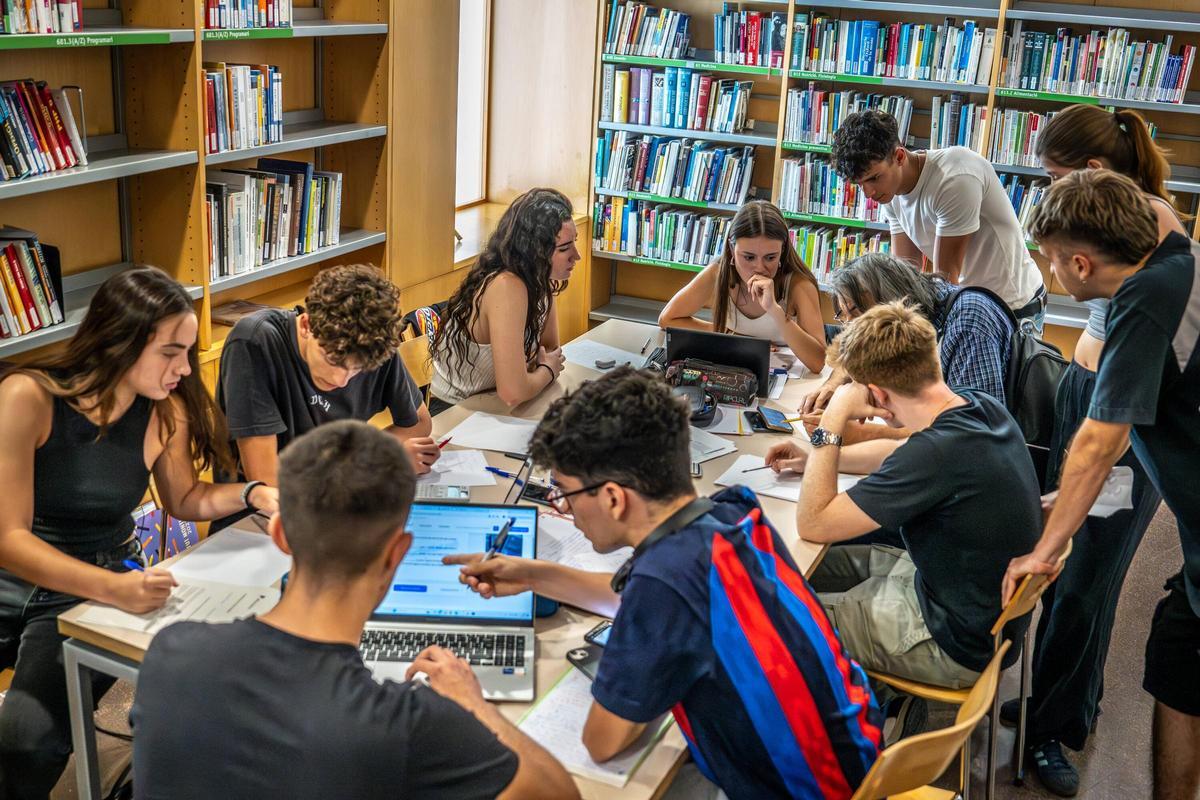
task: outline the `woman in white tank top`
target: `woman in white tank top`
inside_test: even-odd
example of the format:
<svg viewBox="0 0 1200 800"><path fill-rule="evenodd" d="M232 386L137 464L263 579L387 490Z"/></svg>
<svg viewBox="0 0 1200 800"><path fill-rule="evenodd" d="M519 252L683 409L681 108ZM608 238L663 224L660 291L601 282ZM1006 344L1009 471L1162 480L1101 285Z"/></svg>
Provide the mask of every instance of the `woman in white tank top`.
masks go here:
<svg viewBox="0 0 1200 800"><path fill-rule="evenodd" d="M791 348L801 362L812 372L821 372L825 363L825 338L817 282L794 248L783 216L773 204L760 200L745 203L733 218L728 239L719 258L699 273L668 302L659 316L660 327L689 327L763 338ZM712 324L693 316L706 306L713 310Z"/></svg>
<svg viewBox="0 0 1200 800"><path fill-rule="evenodd" d="M448 303L433 348L432 395L445 403L454 404L471 395L495 389L500 399L511 407L530 399L556 380L564 365L555 311L555 296L566 288L568 278L580 256L575 244L577 236L570 200L554 189L533 189L518 197L505 212L479 258Z"/></svg>

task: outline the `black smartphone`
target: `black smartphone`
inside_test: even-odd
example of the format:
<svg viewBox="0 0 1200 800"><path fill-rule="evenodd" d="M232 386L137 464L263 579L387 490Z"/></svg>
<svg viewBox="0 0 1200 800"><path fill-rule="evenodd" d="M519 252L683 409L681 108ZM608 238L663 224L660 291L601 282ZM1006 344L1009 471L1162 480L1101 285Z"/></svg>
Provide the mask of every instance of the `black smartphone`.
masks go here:
<svg viewBox="0 0 1200 800"><path fill-rule="evenodd" d="M530 502L548 507L552 507L546 498L551 489L551 487L530 480L527 482L521 497Z"/></svg>
<svg viewBox="0 0 1200 800"><path fill-rule="evenodd" d="M772 432L785 433L794 433L792 425L787 421L788 418L786 414L778 410L766 407L761 407L757 409L767 429Z"/></svg>
<svg viewBox="0 0 1200 800"><path fill-rule="evenodd" d="M596 676L603 651L601 647L591 644L587 644L568 651L567 660L594 682Z"/></svg>
<svg viewBox="0 0 1200 800"><path fill-rule="evenodd" d="M584 638L586 642L602 647L606 646L613 623L609 620L604 620L585 634Z"/></svg>
<svg viewBox="0 0 1200 800"><path fill-rule="evenodd" d="M762 433L771 432L762 416L757 409L748 409L743 412L744 417L752 429L756 433Z"/></svg>

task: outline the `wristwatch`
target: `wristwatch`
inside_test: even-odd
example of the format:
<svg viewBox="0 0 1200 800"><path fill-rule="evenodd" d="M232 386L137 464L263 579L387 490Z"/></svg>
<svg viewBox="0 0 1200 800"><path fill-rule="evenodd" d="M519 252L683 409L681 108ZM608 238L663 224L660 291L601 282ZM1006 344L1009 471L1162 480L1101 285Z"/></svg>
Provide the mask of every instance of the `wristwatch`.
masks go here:
<svg viewBox="0 0 1200 800"><path fill-rule="evenodd" d="M259 486L267 485L263 481L253 480L245 484L241 493L241 499L245 508L250 509L254 508L250 502L249 497L253 490Z"/></svg>
<svg viewBox="0 0 1200 800"><path fill-rule="evenodd" d="M817 449L826 445L842 446L843 440L842 435L832 433L821 427L817 427L812 433L810 437L810 444Z"/></svg>

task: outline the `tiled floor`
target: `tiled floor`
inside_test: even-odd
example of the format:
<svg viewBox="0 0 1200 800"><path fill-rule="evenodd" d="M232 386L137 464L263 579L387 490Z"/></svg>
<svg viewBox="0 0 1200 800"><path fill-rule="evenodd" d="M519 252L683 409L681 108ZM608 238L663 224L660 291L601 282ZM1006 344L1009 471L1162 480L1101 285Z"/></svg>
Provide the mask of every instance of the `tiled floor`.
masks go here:
<svg viewBox="0 0 1200 800"><path fill-rule="evenodd" d="M1144 647L1152 612L1162 593L1163 580L1180 569L1182 554L1174 519L1163 506L1148 531L1130 569L1119 607L1105 675L1105 695L1098 727L1083 753L1067 755L1081 768L1081 797L1091 800L1134 800L1150 797L1150 719L1152 700L1141 688ZM1010 759L1015 737L1012 729L1000 728L997 797L1006 800L1052 797L1030 773L1024 787L1013 787ZM127 715L132 693L129 686L119 683L106 697L97 716L98 724L111 730L128 731ZM107 786L128 763L128 744L101 734L99 743ZM974 798L982 798L985 764L986 728L982 725L974 735ZM76 797L72 763L53 795L54 800ZM1016 696L1019 669L1015 665L1002 679L1001 698ZM930 727L948 724L953 716L952 708L931 708ZM948 775L940 784L949 787L954 783Z"/></svg>

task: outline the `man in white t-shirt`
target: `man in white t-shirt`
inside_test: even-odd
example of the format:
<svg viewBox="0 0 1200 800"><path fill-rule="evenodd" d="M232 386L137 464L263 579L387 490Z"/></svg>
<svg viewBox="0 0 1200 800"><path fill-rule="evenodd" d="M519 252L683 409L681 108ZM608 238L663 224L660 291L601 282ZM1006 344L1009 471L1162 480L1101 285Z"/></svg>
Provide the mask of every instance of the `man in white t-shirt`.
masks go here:
<svg viewBox="0 0 1200 800"><path fill-rule="evenodd" d="M860 186L867 196L882 205L891 230L892 253L920 265L923 256L952 283L988 288L1003 299L1019 319L1030 319L1040 333L1044 322L1046 292L1040 272L1029 253L1019 222L990 162L965 146L914 152L900 144L896 119L884 112L871 110L850 114L835 134L832 152L833 166L842 177Z"/></svg>

